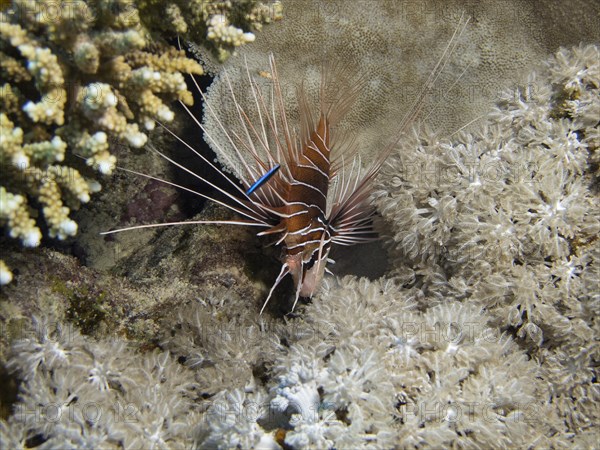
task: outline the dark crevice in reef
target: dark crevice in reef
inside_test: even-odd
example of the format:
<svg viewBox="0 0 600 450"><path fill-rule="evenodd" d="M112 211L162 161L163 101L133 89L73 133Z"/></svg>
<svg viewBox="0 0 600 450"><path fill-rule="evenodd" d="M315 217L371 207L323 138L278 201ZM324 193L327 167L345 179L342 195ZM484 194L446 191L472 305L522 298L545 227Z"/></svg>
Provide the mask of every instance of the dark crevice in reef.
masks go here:
<svg viewBox="0 0 600 450"><path fill-rule="evenodd" d="M180 125L178 132L179 137L201 155L214 164L217 170L211 167L184 144L170 135L167 140L172 144L163 149L167 155L186 168L229 194L239 196L239 192L235 189L234 185L240 185L238 180L231 174L223 172L221 166L216 160L216 155L209 145L204 141L204 133L193 120L189 118L188 113L181 105L173 105ZM226 196L217 189L202 181L192 174L171 164L170 168L172 178L168 178L185 187L211 197L230 203ZM192 217L202 210L206 200L191 192L179 190L178 203L188 217ZM194 95L194 105L188 109L198 121L202 122L203 112L203 103L202 98L195 87L192 91ZM208 75L202 77L193 77L204 92L214 79ZM189 86L195 86L190 76L187 80Z"/></svg>
<svg viewBox="0 0 600 450"><path fill-rule="evenodd" d="M18 401L18 392L19 384L17 378L11 375L4 364L0 364L0 386L3 386L0 390L0 419L6 420L12 413L13 405Z"/></svg>

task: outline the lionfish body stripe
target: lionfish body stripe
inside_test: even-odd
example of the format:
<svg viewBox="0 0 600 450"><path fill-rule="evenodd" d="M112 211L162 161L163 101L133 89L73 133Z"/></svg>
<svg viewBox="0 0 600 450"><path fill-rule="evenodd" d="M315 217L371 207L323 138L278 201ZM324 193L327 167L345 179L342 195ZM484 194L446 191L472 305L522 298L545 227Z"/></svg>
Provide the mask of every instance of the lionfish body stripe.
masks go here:
<svg viewBox="0 0 600 450"><path fill-rule="evenodd" d="M291 273L296 287L295 305L299 296L310 297L314 294L323 276L331 243L331 230L328 226L326 216L328 192L331 180L330 170L331 140L331 122L326 112L322 111L317 124L312 129L306 129L302 136L286 154L293 156L286 160L287 175L281 184L280 196L282 200L281 211L285 214L272 229L284 234L280 240L284 246L284 257L282 273ZM308 110L301 108L302 121L307 128L312 126ZM272 73L277 74L273 58L271 59ZM278 79L275 74L274 80L278 84ZM291 135L286 141L292 141ZM269 299L268 297L263 310Z"/></svg>
<svg viewBox="0 0 600 450"><path fill-rule="evenodd" d="M242 187L223 174L225 179L239 195L233 195L177 163L158 150L151 147L156 153L219 191L229 200L222 201L165 180L159 180L215 201L242 216L240 220L198 221L144 225L113 230L103 234L133 229L177 225L185 223L211 223L262 227L256 235L275 239L275 245L282 245L282 267L261 309L261 314L277 286L290 273L296 289L292 311L300 297L312 297L323 278L332 244L351 245L372 241L377 238L371 222L376 211L370 200L374 178L402 135L419 114L424 97L445 66L468 22L461 18L460 23L412 108L402 120L395 139L364 172L352 146L334 139L335 128L351 107L366 82L365 78L357 77L351 80L346 76L347 66L327 64L321 74L319 113L313 113L302 87L297 90L299 107L299 127L289 125L274 57L270 54L271 97L265 96L245 65L254 114L250 114L239 103L227 73L223 75L238 117L240 128L235 132L222 123L192 76L205 105L205 114L211 114L241 164L237 166L231 157L184 104L181 105L204 133L206 138L234 171ZM167 128L168 132L215 170L220 170L190 145ZM157 178L131 171L151 179Z"/></svg>

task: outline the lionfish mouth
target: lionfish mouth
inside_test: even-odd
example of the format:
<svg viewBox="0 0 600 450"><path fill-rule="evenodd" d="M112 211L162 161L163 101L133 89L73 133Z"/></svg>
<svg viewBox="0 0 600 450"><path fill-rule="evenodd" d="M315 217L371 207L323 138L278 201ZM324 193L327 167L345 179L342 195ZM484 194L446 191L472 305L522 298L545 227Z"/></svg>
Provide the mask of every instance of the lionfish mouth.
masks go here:
<svg viewBox="0 0 600 450"><path fill-rule="evenodd" d="M219 173L231 186L230 192L173 160L151 145L151 149L163 158L210 186L224 196L222 200L166 180L129 170L125 170L190 192L223 206L236 213L240 218L233 220L189 221L151 224L123 228L102 233L106 234L135 229L190 224L222 224L263 228L256 234L275 238L275 244L282 247L282 267L260 311L264 311L275 289L288 274L292 276L295 288L293 311L300 297L312 297L318 290L327 268L329 253L333 245L353 245L377 240L372 221L376 211L370 200L374 180L385 161L407 129L418 118L424 98L443 68L468 22L463 18L421 92L399 125L398 134L367 168L363 168L352 141L336 135L336 127L352 107L367 81L365 77L347 75L352 72L344 64L328 63L323 65L318 105L311 105L301 85L297 90L299 120L293 125L288 118L274 56L269 56L271 96L265 94L246 66L248 88L253 101L250 112L238 102L227 73L223 73L238 120L236 132L221 122L194 78L192 79L204 101L205 112L217 120L219 131L230 144L231 152L223 148L185 104L181 103L193 122L204 132L205 138L233 171L240 184L225 176L218 167L181 138L163 125L165 129L206 164ZM242 163L234 165L234 159Z"/></svg>

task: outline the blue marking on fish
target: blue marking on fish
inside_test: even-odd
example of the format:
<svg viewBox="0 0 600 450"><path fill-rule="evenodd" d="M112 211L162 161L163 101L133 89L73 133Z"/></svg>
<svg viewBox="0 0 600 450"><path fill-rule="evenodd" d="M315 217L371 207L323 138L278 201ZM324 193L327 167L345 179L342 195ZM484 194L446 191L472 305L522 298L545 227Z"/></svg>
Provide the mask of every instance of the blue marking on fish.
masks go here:
<svg viewBox="0 0 600 450"><path fill-rule="evenodd" d="M281 165L277 164L257 180L246 192L247 196L251 195L254 191L260 187L270 179L277 171L280 167L280 166Z"/></svg>

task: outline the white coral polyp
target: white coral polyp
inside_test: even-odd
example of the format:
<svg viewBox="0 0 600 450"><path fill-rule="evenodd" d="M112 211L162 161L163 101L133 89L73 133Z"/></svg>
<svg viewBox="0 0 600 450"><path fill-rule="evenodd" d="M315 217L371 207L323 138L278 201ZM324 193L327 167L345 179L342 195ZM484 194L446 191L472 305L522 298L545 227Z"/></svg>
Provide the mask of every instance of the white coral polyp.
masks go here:
<svg viewBox="0 0 600 450"><path fill-rule="evenodd" d="M97 163L98 170L99 172L106 175L111 174L113 166L110 161L101 161Z"/></svg>
<svg viewBox="0 0 600 450"><path fill-rule="evenodd" d="M314 448L329 448L332 446L333 442L326 437L330 430L326 423L322 422L318 422L316 423L302 423L286 434L285 443L293 448L309 448L314 446Z"/></svg>
<svg viewBox="0 0 600 450"><path fill-rule="evenodd" d="M67 146L67 145L59 136L55 136L51 141L52 146L55 151L54 153L54 157L56 161L62 161L64 160L64 156Z"/></svg>
<svg viewBox="0 0 600 450"><path fill-rule="evenodd" d="M110 85L103 83L92 83L86 87L86 92L84 102L85 107L90 110L94 111L107 109L114 107L118 104L118 100L115 94L113 93Z"/></svg>
<svg viewBox="0 0 600 450"><path fill-rule="evenodd" d="M94 193L100 192L102 188L101 184L98 182L94 180L87 180L89 192Z"/></svg>
<svg viewBox="0 0 600 450"><path fill-rule="evenodd" d="M97 132L92 136L92 138L96 143L101 145L107 143L107 135L105 132L101 131Z"/></svg>
<svg viewBox="0 0 600 450"><path fill-rule="evenodd" d="M153 71L148 68L142 68L140 71L141 77L145 80L150 80L152 77Z"/></svg>
<svg viewBox="0 0 600 450"><path fill-rule="evenodd" d="M7 217L15 211L20 205L23 201L23 197L19 195L14 195L7 192L2 187L0 199L0 215L3 217Z"/></svg>
<svg viewBox="0 0 600 450"><path fill-rule="evenodd" d="M100 391L106 391L110 390L109 379L112 375L111 371L107 369L106 364L100 364L96 361L94 361L94 366L90 370L88 379L92 385Z"/></svg>
<svg viewBox="0 0 600 450"><path fill-rule="evenodd" d="M167 107L163 105L157 110L157 115L159 119L165 122L171 122L174 118L174 113Z"/></svg>
<svg viewBox="0 0 600 450"><path fill-rule="evenodd" d="M137 148L141 148L147 141L147 137L144 133L138 132L136 133L126 135L127 140L131 146Z"/></svg>
<svg viewBox="0 0 600 450"><path fill-rule="evenodd" d="M108 94L104 96L104 105L108 107L114 107L118 104L118 100L115 94L111 92L108 93Z"/></svg>
<svg viewBox="0 0 600 450"><path fill-rule="evenodd" d="M34 102L30 101L29 101L25 103L25 104L22 108L24 112L26 112L29 116L29 117L33 119L33 115L36 109L36 106Z"/></svg>
<svg viewBox="0 0 600 450"><path fill-rule="evenodd" d="M56 109L54 107L48 106L44 111L46 116L49 118L53 117L56 113Z"/></svg>
<svg viewBox="0 0 600 450"><path fill-rule="evenodd" d="M149 118L145 118L143 121L144 125L145 128L150 131L154 129L155 127L155 122L154 120Z"/></svg>
<svg viewBox="0 0 600 450"><path fill-rule="evenodd" d="M102 152L87 159L86 162L89 166L92 166L102 174L106 175L110 175L116 166L116 157L106 152ZM94 192L99 191L101 186L98 183L97 191L91 191Z"/></svg>
<svg viewBox="0 0 600 450"><path fill-rule="evenodd" d="M65 219L60 223L59 228L60 230L58 235L59 239L63 239L67 237L68 236L72 236L76 234L77 232L77 227L78 229L77 223L70 219Z"/></svg>
<svg viewBox="0 0 600 450"><path fill-rule="evenodd" d="M30 165L30 161L28 156L21 152L18 152L13 155L12 160L13 165L17 167L18 169L23 170L27 169Z"/></svg>
<svg viewBox="0 0 600 450"><path fill-rule="evenodd" d="M318 419L318 408L320 404L320 398L315 381L299 384L294 386L281 388L277 389L278 395L271 401L271 405L276 409L280 411L290 408L297 412L294 416L297 421L308 423L315 423Z"/></svg>
<svg viewBox="0 0 600 450"><path fill-rule="evenodd" d="M252 42L254 41L256 37L253 33L249 32L247 32L243 34L243 40L246 42Z"/></svg>
<svg viewBox="0 0 600 450"><path fill-rule="evenodd" d="M30 247L30 248L39 246L42 237L40 229L35 228L30 230L24 235L22 239L22 243L24 247Z"/></svg>
<svg viewBox="0 0 600 450"><path fill-rule="evenodd" d="M5 285L9 284L12 280L13 279L13 275L12 273L6 265L1 261L0 262L0 285Z"/></svg>

